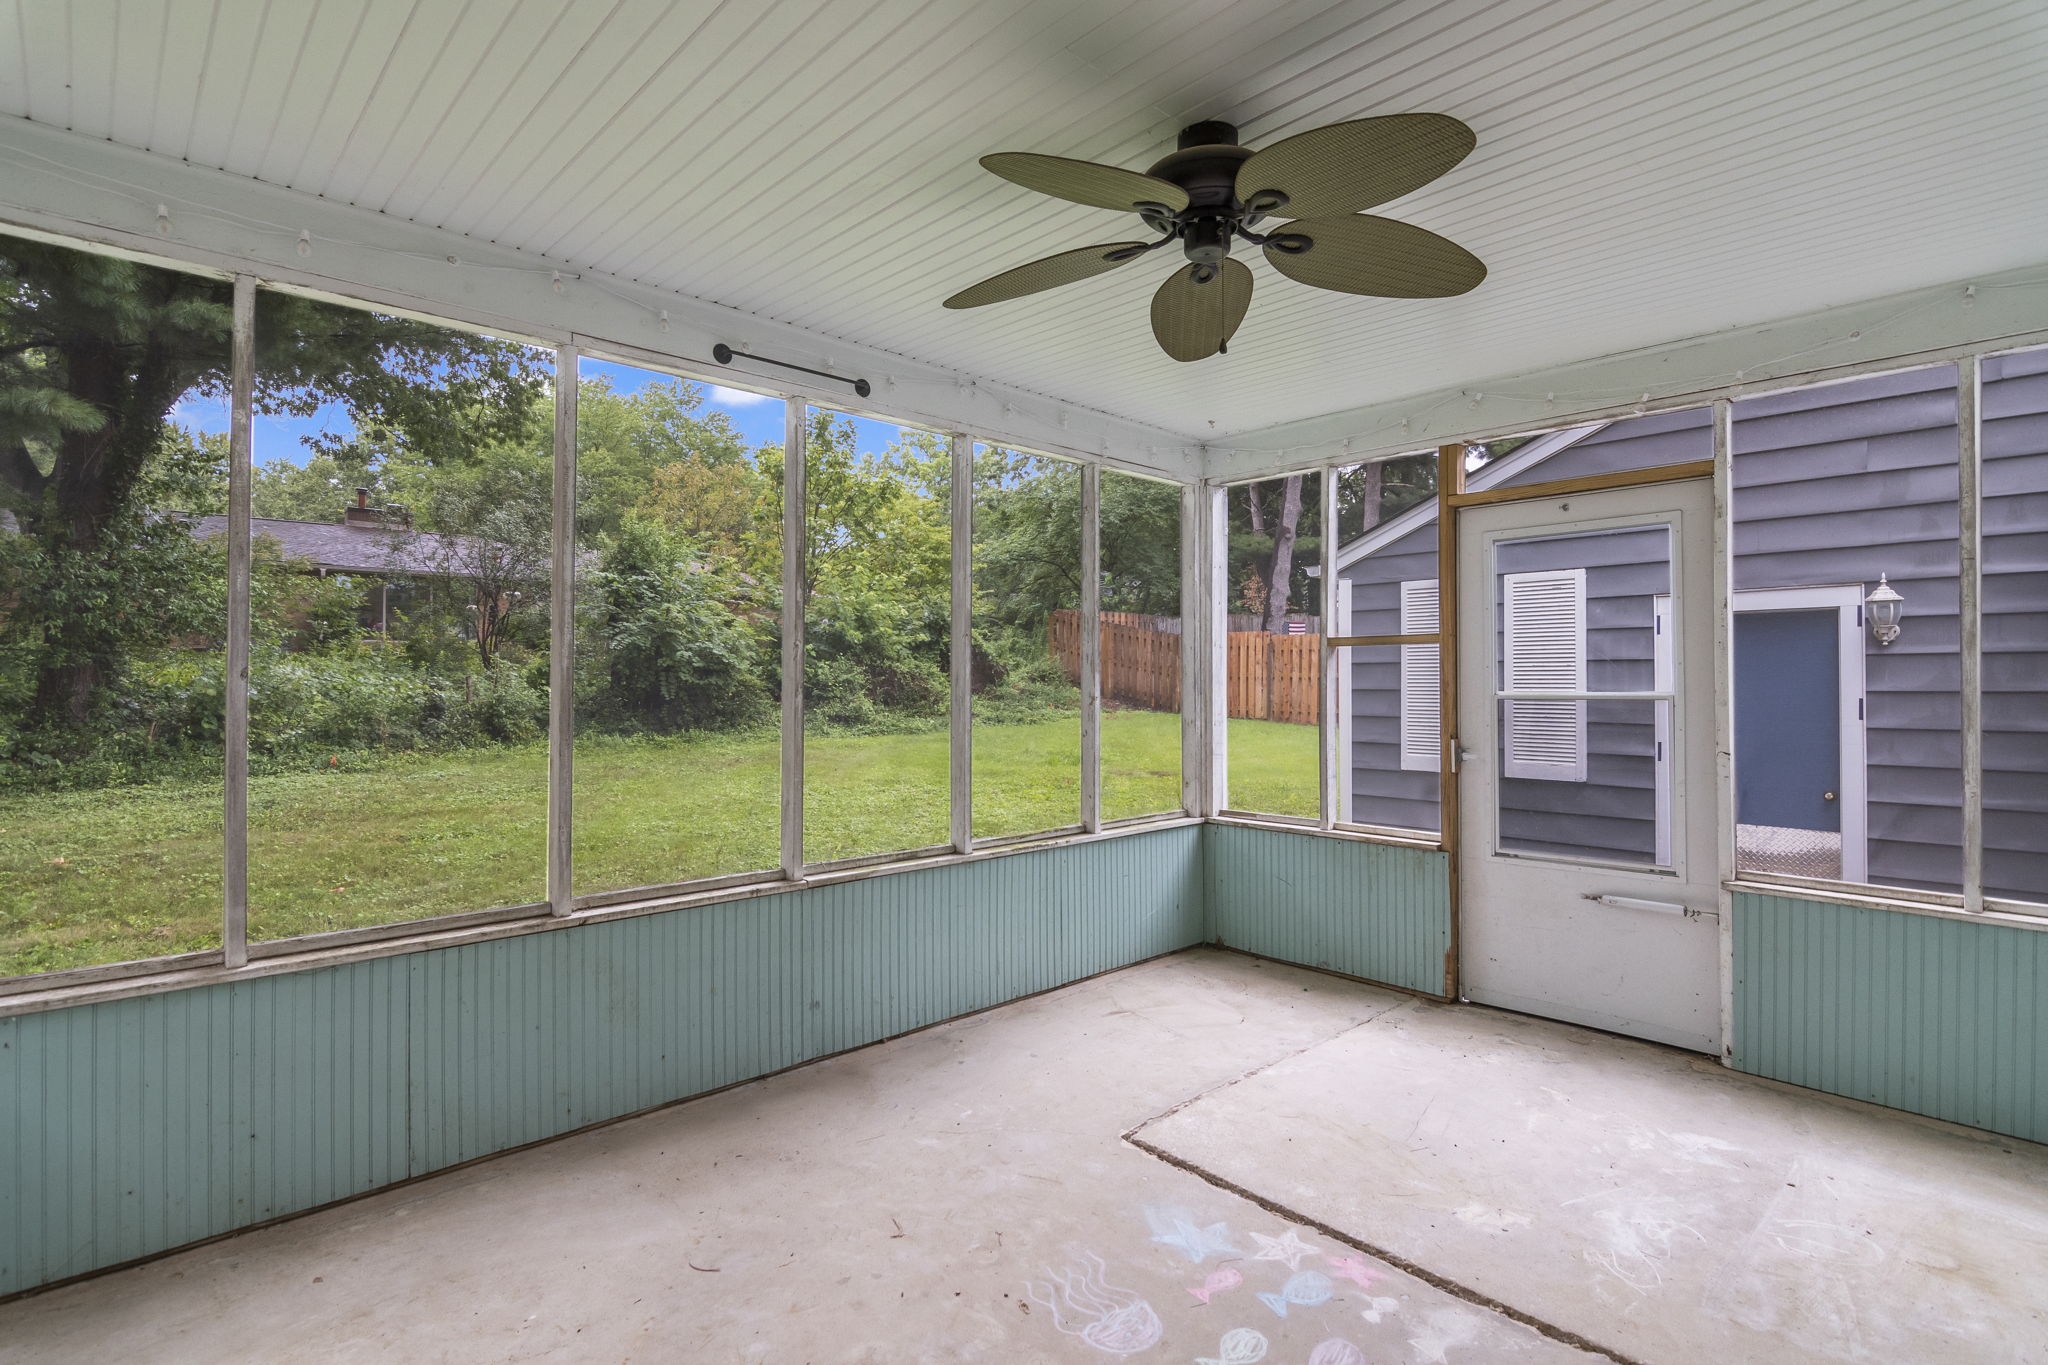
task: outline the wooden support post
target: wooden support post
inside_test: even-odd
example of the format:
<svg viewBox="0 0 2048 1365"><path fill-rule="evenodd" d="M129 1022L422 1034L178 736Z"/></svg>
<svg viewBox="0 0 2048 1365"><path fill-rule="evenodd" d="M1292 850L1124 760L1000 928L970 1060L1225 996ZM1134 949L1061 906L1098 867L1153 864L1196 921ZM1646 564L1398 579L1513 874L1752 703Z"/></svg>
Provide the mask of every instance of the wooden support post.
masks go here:
<svg viewBox="0 0 2048 1365"><path fill-rule="evenodd" d="M1459 957L1461 946L1461 887L1460 862L1462 853L1457 719L1459 548L1456 499L1463 496L1466 448L1461 442L1439 446L1437 469L1438 495L1438 599L1441 751L1440 758L1440 840L1447 857L1449 939L1444 966L1444 996L1455 999L1459 989Z"/></svg>

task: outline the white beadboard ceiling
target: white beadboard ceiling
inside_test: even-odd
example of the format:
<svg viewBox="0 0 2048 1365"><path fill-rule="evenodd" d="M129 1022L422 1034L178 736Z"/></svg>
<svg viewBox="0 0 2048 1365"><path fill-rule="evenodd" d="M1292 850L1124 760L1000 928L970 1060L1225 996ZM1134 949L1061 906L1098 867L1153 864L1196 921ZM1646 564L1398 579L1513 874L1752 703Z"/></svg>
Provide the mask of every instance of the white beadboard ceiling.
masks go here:
<svg viewBox="0 0 2048 1365"><path fill-rule="evenodd" d="M1205 441L1297 419L2048 260L2048 6L2037 0L1625 0L1521 4L1460 0L402 0L0 0L0 111L464 234L1111 412ZM1132 218L1043 199L979 170L979 153L1026 149L1144 168L1198 118L1234 120L1251 146L1330 122L1409 109L1453 113L1477 129L1479 149L1447 178L1381 210L1454 237L1490 264L1487 283L1461 300L1385 301L1326 294L1286 281L1251 252L1258 292L1229 355L1183 366L1160 354L1149 333L1147 303L1167 264L1157 256L1083 285L967 313L942 311L938 301L973 280L1052 251L1136 235Z"/></svg>

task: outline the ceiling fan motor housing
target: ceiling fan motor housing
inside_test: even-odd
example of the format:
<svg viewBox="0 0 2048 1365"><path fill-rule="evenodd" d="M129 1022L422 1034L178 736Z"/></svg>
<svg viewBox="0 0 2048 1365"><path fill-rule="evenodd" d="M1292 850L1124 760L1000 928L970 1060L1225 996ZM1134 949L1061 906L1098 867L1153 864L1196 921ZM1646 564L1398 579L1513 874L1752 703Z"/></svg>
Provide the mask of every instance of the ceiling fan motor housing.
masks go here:
<svg viewBox="0 0 2048 1365"><path fill-rule="evenodd" d="M1182 129L1177 150L1153 165L1147 173L1178 186L1188 194L1189 207L1178 216L1182 243L1187 259L1199 265L1213 265L1229 255L1233 225L1241 219L1241 207L1234 196L1237 170L1252 154L1251 150L1236 144L1237 130L1233 124L1207 120Z"/></svg>

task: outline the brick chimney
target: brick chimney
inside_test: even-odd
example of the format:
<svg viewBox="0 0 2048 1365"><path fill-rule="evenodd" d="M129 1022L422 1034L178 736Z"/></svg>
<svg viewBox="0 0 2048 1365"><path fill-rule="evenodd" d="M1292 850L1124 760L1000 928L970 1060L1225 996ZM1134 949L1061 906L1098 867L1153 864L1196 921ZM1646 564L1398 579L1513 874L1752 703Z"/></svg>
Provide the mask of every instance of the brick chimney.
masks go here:
<svg viewBox="0 0 2048 1365"><path fill-rule="evenodd" d="M356 487L354 504L345 508L344 526L360 529L383 529L387 523L385 508L371 506L369 502L369 489L365 487Z"/></svg>

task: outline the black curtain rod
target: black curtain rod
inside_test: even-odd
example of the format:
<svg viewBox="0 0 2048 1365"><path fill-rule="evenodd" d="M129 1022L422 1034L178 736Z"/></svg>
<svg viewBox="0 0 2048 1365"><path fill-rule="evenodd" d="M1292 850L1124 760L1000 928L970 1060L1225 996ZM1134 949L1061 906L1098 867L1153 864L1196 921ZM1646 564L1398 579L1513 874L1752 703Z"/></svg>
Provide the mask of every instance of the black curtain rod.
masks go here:
<svg viewBox="0 0 2048 1365"><path fill-rule="evenodd" d="M730 365L736 359L746 359L808 374L833 381L850 383L855 393L863 399L871 395L871 386L865 378L849 378L789 362L749 353L737 352L723 342L714 346L712 354L715 361L722 365Z"/></svg>

